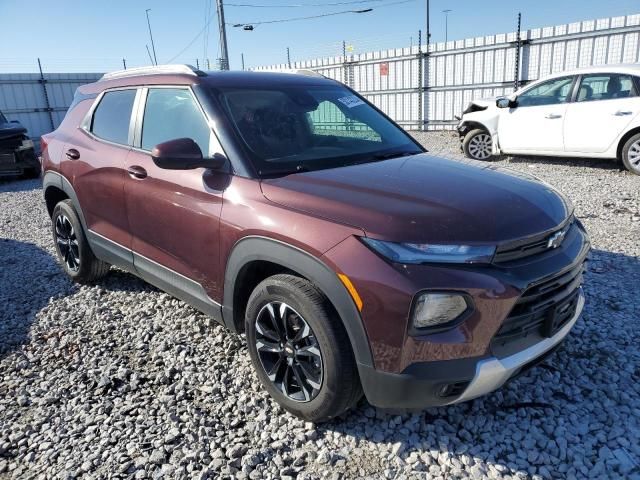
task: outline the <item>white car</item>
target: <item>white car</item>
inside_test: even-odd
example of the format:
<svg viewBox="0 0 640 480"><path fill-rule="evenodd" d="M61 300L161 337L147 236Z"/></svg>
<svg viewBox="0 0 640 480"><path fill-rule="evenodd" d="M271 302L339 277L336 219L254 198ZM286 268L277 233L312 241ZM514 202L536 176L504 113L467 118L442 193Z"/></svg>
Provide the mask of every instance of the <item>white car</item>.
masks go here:
<svg viewBox="0 0 640 480"><path fill-rule="evenodd" d="M476 160L489 160L493 155L515 154L605 158L619 159L630 172L640 175L640 64L624 65L607 65L555 74L532 83L506 97L472 101L464 111L458 127L465 155Z"/></svg>

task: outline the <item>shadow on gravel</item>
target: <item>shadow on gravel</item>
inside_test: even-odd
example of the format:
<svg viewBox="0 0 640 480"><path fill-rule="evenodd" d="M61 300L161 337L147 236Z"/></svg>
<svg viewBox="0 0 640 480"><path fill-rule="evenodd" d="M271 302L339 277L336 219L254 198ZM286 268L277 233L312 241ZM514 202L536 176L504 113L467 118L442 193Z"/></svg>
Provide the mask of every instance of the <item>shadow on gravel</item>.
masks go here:
<svg viewBox="0 0 640 480"><path fill-rule="evenodd" d="M8 178L2 178L0 181L0 192L23 192L28 191L37 190L42 188L42 182L41 178L35 179L26 180L18 178L14 179Z"/></svg>
<svg viewBox="0 0 640 480"><path fill-rule="evenodd" d="M587 168L607 170L614 170L623 171L622 165L611 159L584 158L564 157L529 156L514 156L508 157L508 162L512 164L528 164L555 165L569 167L569 166ZM498 157L498 159L503 159L506 157Z"/></svg>
<svg viewBox="0 0 640 480"><path fill-rule="evenodd" d="M52 297L72 294L76 288L67 278L54 257L43 249L33 244L9 239L0 239L0 360L29 341L30 328L36 316L48 303Z"/></svg>
<svg viewBox="0 0 640 480"><path fill-rule="evenodd" d="M606 478L604 467L617 469L619 474L640 473L639 459L628 453L638 448L638 444L629 446L629 440L638 438L636 427L627 419L633 414L633 400L640 392L640 368L637 364L640 329L637 307L637 287L640 283L640 258L601 250L593 250L589 259L584 285L586 302L583 314L557 352L535 368L491 394L462 404L428 409L416 413L386 412L371 408L364 399L356 409L335 421L317 427L331 436L335 432L375 443L393 445L393 451L420 470L424 452L460 460L463 455L480 457L486 463L500 466L501 471L531 471L531 467L545 467L554 474L554 467L578 458L578 476L586 475L594 468Z"/></svg>

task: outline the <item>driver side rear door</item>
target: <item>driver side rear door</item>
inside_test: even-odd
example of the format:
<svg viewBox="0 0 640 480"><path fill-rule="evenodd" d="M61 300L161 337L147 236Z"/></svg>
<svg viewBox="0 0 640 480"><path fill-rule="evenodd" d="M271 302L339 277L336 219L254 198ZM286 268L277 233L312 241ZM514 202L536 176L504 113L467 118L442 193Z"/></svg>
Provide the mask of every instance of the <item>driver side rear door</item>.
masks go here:
<svg viewBox="0 0 640 480"><path fill-rule="evenodd" d="M575 80L575 76L567 76L549 80L541 83L517 96L517 107L501 110L498 125L498 139L502 152L508 154L527 153L558 154L564 152L563 129L566 112Z"/></svg>

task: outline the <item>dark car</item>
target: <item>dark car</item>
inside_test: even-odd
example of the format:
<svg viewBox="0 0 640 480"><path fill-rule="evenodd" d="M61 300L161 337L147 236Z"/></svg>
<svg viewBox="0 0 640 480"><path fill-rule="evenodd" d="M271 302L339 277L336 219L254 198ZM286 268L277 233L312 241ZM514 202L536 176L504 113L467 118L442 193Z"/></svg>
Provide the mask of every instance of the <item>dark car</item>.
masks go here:
<svg viewBox="0 0 640 480"><path fill-rule="evenodd" d="M0 112L0 177L22 175L27 178L35 178L39 176L41 168L38 159L35 154L33 142L27 134L27 130L18 121L8 121L2 112Z"/></svg>
<svg viewBox="0 0 640 480"><path fill-rule="evenodd" d="M60 128L44 138L44 193L58 255L66 273L77 282L95 282L115 264L189 303L235 332L244 332L257 375L268 392L291 413L316 422L344 413L364 395L374 406L407 409L462 402L490 392L537 363L557 347L577 321L584 303L581 282L590 242L582 225L573 215L573 206L551 187L532 178L484 164L448 160L427 155L422 146L366 100L342 84L326 78L282 73L228 72L204 73L182 65L106 74L100 81L81 87Z"/></svg>

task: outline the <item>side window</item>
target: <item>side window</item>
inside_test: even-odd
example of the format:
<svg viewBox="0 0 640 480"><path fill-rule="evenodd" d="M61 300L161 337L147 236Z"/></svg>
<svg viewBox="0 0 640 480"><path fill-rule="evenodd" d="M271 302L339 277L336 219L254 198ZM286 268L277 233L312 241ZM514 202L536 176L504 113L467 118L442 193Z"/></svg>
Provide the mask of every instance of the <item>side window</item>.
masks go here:
<svg viewBox="0 0 640 480"><path fill-rule="evenodd" d="M146 102L142 130L142 150L152 150L155 145L171 140L182 138L191 138L197 143L205 157L211 155L210 144L213 133L194 98L189 90L176 88L149 88Z"/></svg>
<svg viewBox="0 0 640 480"><path fill-rule="evenodd" d="M336 104L330 101L322 101L315 110L307 114L312 133L315 135L327 135L341 137L355 138L378 142L382 141L381 136L366 124L349 118L340 110Z"/></svg>
<svg viewBox="0 0 640 480"><path fill-rule="evenodd" d="M577 100L579 102L616 99L632 97L638 95L635 91L633 80L631 76L618 74L594 74L583 76L579 90Z"/></svg>
<svg viewBox="0 0 640 480"><path fill-rule="evenodd" d="M103 96L93 115L91 128L91 132L99 138L123 145L128 145L128 137L131 114L136 93L135 89L108 91Z"/></svg>
<svg viewBox="0 0 640 480"><path fill-rule="evenodd" d="M517 101L519 107L551 105L565 103L569 100L573 81L573 77L563 77L544 82L534 87L519 95Z"/></svg>

